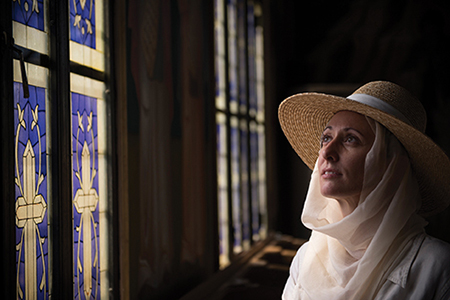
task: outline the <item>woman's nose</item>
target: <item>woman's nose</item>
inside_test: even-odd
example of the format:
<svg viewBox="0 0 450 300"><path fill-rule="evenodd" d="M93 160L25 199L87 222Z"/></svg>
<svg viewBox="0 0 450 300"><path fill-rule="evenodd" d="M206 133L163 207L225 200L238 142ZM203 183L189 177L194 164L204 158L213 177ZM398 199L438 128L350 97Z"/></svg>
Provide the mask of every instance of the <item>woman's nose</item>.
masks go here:
<svg viewBox="0 0 450 300"><path fill-rule="evenodd" d="M339 160L339 156L337 146L338 148L338 144L336 140L333 140L324 145L320 151L323 158L324 159L326 160L337 161Z"/></svg>

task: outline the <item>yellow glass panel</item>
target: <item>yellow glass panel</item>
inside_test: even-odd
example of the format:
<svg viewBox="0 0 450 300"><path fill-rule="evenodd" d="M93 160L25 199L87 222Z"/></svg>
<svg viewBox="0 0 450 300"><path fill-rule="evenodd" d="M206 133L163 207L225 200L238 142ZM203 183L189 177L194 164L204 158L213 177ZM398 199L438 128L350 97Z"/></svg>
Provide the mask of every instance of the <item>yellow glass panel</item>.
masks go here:
<svg viewBox="0 0 450 300"><path fill-rule="evenodd" d="M216 0L215 3L215 64L216 91L216 108L223 110L227 109L226 108L226 78L225 74L226 70L225 55L225 27L224 8L224 4L223 0Z"/></svg>
<svg viewBox="0 0 450 300"><path fill-rule="evenodd" d="M256 117L259 122L263 122L265 118L264 119L265 109L264 86L264 60L263 43L264 45L263 36L263 30L262 26L256 26L256 34L255 38L256 46L256 85L257 107L257 115Z"/></svg>
<svg viewBox="0 0 450 300"><path fill-rule="evenodd" d="M229 256L229 241L230 237L229 226L229 212L228 208L229 204L228 197L228 177L227 154L227 138L226 115L222 113L216 113L217 133L217 157L218 179L218 212L219 234L219 253L219 260L220 268L224 268L230 263Z"/></svg>

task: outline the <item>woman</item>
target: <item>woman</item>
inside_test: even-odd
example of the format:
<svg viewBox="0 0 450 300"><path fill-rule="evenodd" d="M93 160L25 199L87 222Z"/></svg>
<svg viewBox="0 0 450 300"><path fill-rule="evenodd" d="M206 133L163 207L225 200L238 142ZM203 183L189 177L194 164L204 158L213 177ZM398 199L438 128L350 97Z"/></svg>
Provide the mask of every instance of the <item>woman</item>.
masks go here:
<svg viewBox="0 0 450 300"><path fill-rule="evenodd" d="M290 274L283 293L283 299L446 299L450 299L450 245L425 234L426 218L448 207L450 199L450 160L438 146L425 135L426 115L422 105L403 88L390 82L378 81L366 84L346 98L316 93L303 93L288 98L280 105L279 116L281 127L296 152L313 171L302 215L302 223L312 231L310 240L299 249L291 264Z"/></svg>

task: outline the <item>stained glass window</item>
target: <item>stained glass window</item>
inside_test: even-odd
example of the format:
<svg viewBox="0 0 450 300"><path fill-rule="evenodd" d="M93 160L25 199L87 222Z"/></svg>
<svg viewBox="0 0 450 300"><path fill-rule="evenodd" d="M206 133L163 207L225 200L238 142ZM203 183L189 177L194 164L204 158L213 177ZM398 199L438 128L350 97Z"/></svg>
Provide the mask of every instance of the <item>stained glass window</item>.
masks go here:
<svg viewBox="0 0 450 300"><path fill-rule="evenodd" d="M107 204L107 182L106 115L106 106L104 98L105 83L75 74L71 74L72 130L73 189L74 247L74 282L75 288L74 292L75 298L87 299L91 298L98 299L102 292L108 294L107 290L108 284L107 279L108 251L101 248L108 248L108 220L106 216L109 208Z"/></svg>
<svg viewBox="0 0 450 300"><path fill-rule="evenodd" d="M240 153L240 142L238 120L235 116L230 119L231 159L231 172L232 194L232 219L234 235L234 245L233 250L235 253L239 253L243 250L242 229L242 218L241 211L242 205L241 198Z"/></svg>
<svg viewBox="0 0 450 300"><path fill-rule="evenodd" d="M13 92L14 106L10 109L14 116L15 243L16 255L16 299L48 299L52 297L52 284L55 272L59 267L53 262L56 251L52 254L53 245L67 244L62 240L73 241L73 255L69 254L73 262L73 279L68 284L73 287L73 299L92 299L109 298L110 288L110 225L111 208L109 204L108 171L110 167L108 144L108 106L105 95L106 83L97 79L105 77L105 54L104 5L102 0L70 0L62 5L61 11L53 12L53 22L69 22L68 32L59 31L58 36L62 46L66 41L70 47L69 57L54 68L75 68L70 75L70 92L64 93L64 89L55 94L49 79L52 71L47 68L51 59L50 46L58 41L49 39L49 0L12 0L12 29L15 52L26 54L24 63L15 53L13 67ZM60 160L52 161L52 147L57 147L53 151L72 151L72 168L60 172L72 172L72 181L63 183L73 188L72 199L61 199L56 195L52 179L52 162L63 165ZM52 142L52 133L58 135L55 140L62 140L63 132L56 129L54 120L60 119L64 101L70 101L71 109L63 112L72 115L71 143ZM53 207L68 207L56 203L72 200L73 230L51 235L59 230L58 218L51 214ZM22 82L23 78L28 78L28 87ZM56 95L60 95L62 99L51 99ZM25 95L24 90L29 90L29 96ZM69 88L69 76L65 82ZM67 257L66 253L57 257ZM58 293L67 295L66 291Z"/></svg>
<svg viewBox="0 0 450 300"><path fill-rule="evenodd" d="M237 6L237 28L238 34L237 38L238 52L238 60L239 88L239 109L240 113L245 114L247 113L248 103L248 91L247 78L248 70L245 66L247 65L247 55L246 32L246 20L247 22L246 13L246 5L245 1L238 1Z"/></svg>
<svg viewBox="0 0 450 300"><path fill-rule="evenodd" d="M70 9L70 25L71 40L94 49L96 48L96 42L95 38L96 34L95 2L93 0L89 1L84 0L75 0L69 1Z"/></svg>
<svg viewBox="0 0 450 300"><path fill-rule="evenodd" d="M260 223L259 234L262 239L266 238L268 229L267 195L266 189L267 185L266 178L266 166L265 127L264 123L265 119L264 76L264 49L263 45L264 41L263 36L263 27L261 23L262 13L260 5L254 5L254 15L255 15L257 22L255 22L255 64L256 73L254 85L255 85L256 99L256 118L258 142L258 176L258 192Z"/></svg>
<svg viewBox="0 0 450 300"><path fill-rule="evenodd" d="M48 129L48 69L40 66L25 63L23 71L27 74L29 96L25 96L22 78L22 72L19 60L14 60L13 76L14 106L10 109L14 111L15 201L16 265L16 299L48 299L49 295L49 205L51 205L50 184L50 176L48 172L50 133ZM46 18L47 5L42 1L12 1L13 36L16 45L45 54L48 53L48 38Z"/></svg>
<svg viewBox="0 0 450 300"><path fill-rule="evenodd" d="M228 107L231 112L235 114L238 110L238 79L239 81L238 72L238 44L237 11L236 0L228 0L227 7L227 24L228 36L227 40L228 44L228 93L229 91Z"/></svg>
<svg viewBox="0 0 450 300"><path fill-rule="evenodd" d="M111 209L108 203L108 154L107 143L108 139L107 124L107 113L108 105L105 99L105 83L96 79L78 75L72 72L70 79L71 83L73 168L73 207L74 229L73 233L74 251L74 294L76 298L85 299L107 297L109 293L109 232L110 225L108 215ZM102 72L105 72L105 36L103 15L104 11L104 3L100 0L70 0L69 26L70 30L70 60L82 66Z"/></svg>
<svg viewBox="0 0 450 300"><path fill-rule="evenodd" d="M25 25L38 29L42 31L44 30L44 19L43 15L44 7L43 0L25 1L13 0L13 20Z"/></svg>
<svg viewBox="0 0 450 300"><path fill-rule="evenodd" d="M251 232L251 225L249 197L249 186L248 159L249 155L248 138L248 125L246 120L241 120L240 123L240 155L241 173L240 171L241 179L241 184L242 206L241 210L242 212L242 220L243 226L242 230L243 238L243 250L248 250L250 247L252 239Z"/></svg>
<svg viewBox="0 0 450 300"><path fill-rule="evenodd" d="M220 257L220 267L224 267L232 261L233 257L241 252L249 249L253 243L266 237L267 223L265 168L264 112L263 77L262 28L260 20L262 15L260 4L249 0L215 0L215 51L216 101L218 132L217 130L218 146L218 190Z"/></svg>
<svg viewBox="0 0 450 300"><path fill-rule="evenodd" d="M249 90L248 102L249 106L249 115L254 117L256 113L257 106L256 83L256 66L255 39L255 25L254 6L252 2L250 2L247 7L248 8L247 15L247 23L248 45L248 70L249 82L248 86Z"/></svg>
<svg viewBox="0 0 450 300"><path fill-rule="evenodd" d="M48 25L47 21L48 3L41 0L25 1L13 0L12 6L13 34L15 44L34 51L45 54L48 54L49 45L48 40Z"/></svg>
<svg viewBox="0 0 450 300"><path fill-rule="evenodd" d="M74 221L74 247L75 261L74 268L76 269L75 278L75 298L79 298L83 292L85 298L90 298L91 294L94 298L98 298L99 287L100 283L99 264L99 222L98 169L98 144L97 139L98 135L97 124L97 99L76 93L72 93L72 101L73 163Z"/></svg>
<svg viewBox="0 0 450 300"><path fill-rule="evenodd" d="M217 173L218 181L218 206L219 228L219 262L222 267L229 264L229 241L228 210L228 172L227 159L228 155L227 136L226 115L222 113L217 113L216 119L217 137L217 163L218 175Z"/></svg>
<svg viewBox="0 0 450 300"><path fill-rule="evenodd" d="M222 110L226 109L226 69L225 36L225 17L223 0L216 0L215 7L215 83L216 81L215 87L216 93L215 98L216 108Z"/></svg>
<svg viewBox="0 0 450 300"><path fill-rule="evenodd" d="M70 60L100 71L105 71L105 55L104 51L105 45L103 38L104 37L103 6L103 1L99 0L69 0L70 14L69 26L70 30L70 39L69 43L70 47Z"/></svg>
<svg viewBox="0 0 450 300"><path fill-rule="evenodd" d="M18 299L46 299L48 295L48 253L49 249L48 232L48 187L47 164L48 159L46 121L46 87L34 85L33 77L29 77L31 83L29 87L30 97L24 99L22 83L18 81L14 82L14 100L15 153L16 171L15 175L16 191L15 195L16 211L16 240L17 290ZM40 70L46 78L46 71Z"/></svg>
<svg viewBox="0 0 450 300"><path fill-rule="evenodd" d="M34 298L44 299L48 293L47 283L48 279L48 243L47 220L47 193L45 147L45 125L38 123L39 115L45 118L45 111L38 111L40 103L45 110L42 98L45 98L45 91L31 85L31 97L26 99L18 92L15 97L17 106L15 127L17 128L16 137L16 201L16 251L18 298ZM21 84L15 84L16 91L21 89ZM28 123L28 127L34 127L35 131L26 129ZM43 130L41 137L40 126ZM40 151L44 146L44 152Z"/></svg>

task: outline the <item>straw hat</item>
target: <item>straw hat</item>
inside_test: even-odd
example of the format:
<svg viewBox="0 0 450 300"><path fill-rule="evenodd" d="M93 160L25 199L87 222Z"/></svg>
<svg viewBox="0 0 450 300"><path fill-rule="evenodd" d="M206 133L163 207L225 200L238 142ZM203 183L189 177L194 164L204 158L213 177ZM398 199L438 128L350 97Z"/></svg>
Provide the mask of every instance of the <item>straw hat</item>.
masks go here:
<svg viewBox="0 0 450 300"><path fill-rule="evenodd" d="M405 89L393 83L384 81L376 81L365 84L347 98L319 93L303 93L292 96L286 99L280 104L278 113L281 126L288 140L296 152L309 168L313 170L320 148L320 137L326 125L335 113L344 110L353 111L368 116L377 121L393 133L404 146L409 154L412 166L418 182L423 202L419 214L425 217L433 215L446 208L450 203L450 161L446 154L428 137L424 134L426 123L426 113L420 102Z"/></svg>

